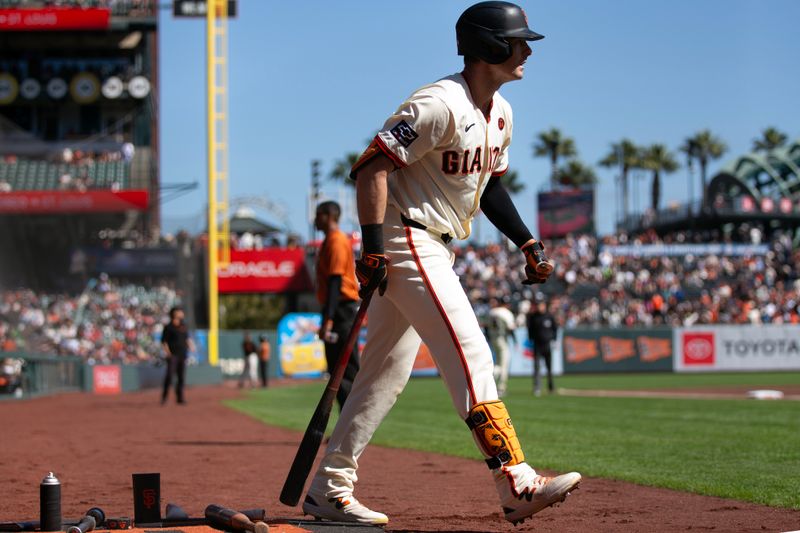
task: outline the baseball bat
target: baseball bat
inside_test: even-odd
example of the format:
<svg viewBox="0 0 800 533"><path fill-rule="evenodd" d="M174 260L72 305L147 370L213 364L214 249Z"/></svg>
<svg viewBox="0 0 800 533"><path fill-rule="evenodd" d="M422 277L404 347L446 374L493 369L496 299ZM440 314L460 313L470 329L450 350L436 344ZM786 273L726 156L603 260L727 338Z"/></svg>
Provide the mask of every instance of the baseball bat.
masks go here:
<svg viewBox="0 0 800 533"><path fill-rule="evenodd" d="M92 516L95 520L95 527L102 527L105 523L105 515L103 510L97 507L93 507L86 512L86 516Z"/></svg>
<svg viewBox="0 0 800 533"><path fill-rule="evenodd" d="M96 522L94 517L89 515L85 515L80 521L77 525L71 526L67 529L67 533L87 533L93 530L96 526Z"/></svg>
<svg viewBox="0 0 800 533"><path fill-rule="evenodd" d="M333 403L335 399L351 354L372 297L372 293L368 293L363 299L358 310L353 324L338 360L337 364L329 379L328 383L305 432L284 484L279 498L282 503L289 506L294 506L298 503L308 476L310 472L324 435L328 422Z"/></svg>
<svg viewBox="0 0 800 533"><path fill-rule="evenodd" d="M157 529L207 525L211 525L211 520L205 517L201 518L195 518L187 517L185 518L166 518L162 521L147 523L142 523L136 524L137 528L144 529ZM266 511L263 507L259 509L249 509L239 511L253 522L266 521ZM34 529L38 529L38 523ZM13 531L20 531L18 528ZM1 527L0 531L4 531Z"/></svg>
<svg viewBox="0 0 800 533"><path fill-rule="evenodd" d="M34 531L40 529L40 520L30 520L27 521L0 522L0 532L11 532ZM77 525L81 520L74 519L63 520L62 525L69 526ZM90 511L86 513L88 514L92 511Z"/></svg>
<svg viewBox="0 0 800 533"><path fill-rule="evenodd" d="M241 510L240 512L246 516L252 521L255 522L262 521L266 521L266 510L262 508L257 509L253 509Z"/></svg>
<svg viewBox="0 0 800 533"><path fill-rule="evenodd" d="M268 533L269 529L268 525L262 521L256 522L251 521L246 515L240 512L213 504L209 504L205 510L205 515L211 525L223 528L228 530L249 531L256 533Z"/></svg>
<svg viewBox="0 0 800 533"><path fill-rule="evenodd" d="M40 528L40 520L33 520L31 521L5 522L0 522L0 531L10 531L14 532L27 531L34 531Z"/></svg>

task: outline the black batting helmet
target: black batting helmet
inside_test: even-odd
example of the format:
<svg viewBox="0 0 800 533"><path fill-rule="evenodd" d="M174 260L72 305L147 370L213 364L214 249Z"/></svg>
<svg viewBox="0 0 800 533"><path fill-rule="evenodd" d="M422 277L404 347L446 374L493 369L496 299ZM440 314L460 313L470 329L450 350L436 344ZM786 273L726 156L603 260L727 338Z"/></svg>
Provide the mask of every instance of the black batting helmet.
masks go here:
<svg viewBox="0 0 800 533"><path fill-rule="evenodd" d="M507 38L519 38L531 41L542 39L545 37L529 29L527 18L522 8L513 3L500 1L486 1L475 4L462 13L456 24L458 55L475 57L491 64L499 64L511 57L512 51Z"/></svg>

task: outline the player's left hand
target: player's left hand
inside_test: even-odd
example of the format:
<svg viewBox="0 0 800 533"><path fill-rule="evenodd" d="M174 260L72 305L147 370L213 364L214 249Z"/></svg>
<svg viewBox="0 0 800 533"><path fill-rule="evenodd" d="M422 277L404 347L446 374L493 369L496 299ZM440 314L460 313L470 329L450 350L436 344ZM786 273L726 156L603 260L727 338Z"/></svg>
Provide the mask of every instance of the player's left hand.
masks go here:
<svg viewBox="0 0 800 533"><path fill-rule="evenodd" d="M544 247L541 242L531 239L520 248L525 255L527 263L525 269L526 279L523 284L528 285L545 283L554 270L554 265L546 256L544 252Z"/></svg>

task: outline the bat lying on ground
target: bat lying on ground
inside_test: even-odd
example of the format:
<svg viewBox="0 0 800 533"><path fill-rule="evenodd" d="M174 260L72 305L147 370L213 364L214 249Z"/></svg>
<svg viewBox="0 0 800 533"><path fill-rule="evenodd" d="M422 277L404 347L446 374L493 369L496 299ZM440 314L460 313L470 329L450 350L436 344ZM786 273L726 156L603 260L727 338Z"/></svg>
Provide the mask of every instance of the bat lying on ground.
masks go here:
<svg viewBox="0 0 800 533"><path fill-rule="evenodd" d="M295 506L298 502L324 436L333 403L335 399L351 354L361 328L372 294L368 293L362 300L346 342L343 347L334 370L306 430L284 484L279 498L282 503L289 506Z"/></svg>
<svg viewBox="0 0 800 533"><path fill-rule="evenodd" d="M209 522L212 526L228 530L239 531L249 531L255 533L268 533L269 527L264 521L252 522L244 513L212 504L207 506L204 513Z"/></svg>
<svg viewBox="0 0 800 533"><path fill-rule="evenodd" d="M166 518L162 521L147 523L140 523L135 525L139 528L152 529L169 528L195 526L204 525L211 525L211 521L207 518L194 518L188 517L186 518ZM266 520L266 510L262 508L258 509L251 509L239 511L252 521L257 522Z"/></svg>
<svg viewBox="0 0 800 533"><path fill-rule="evenodd" d="M4 522L0 522L0 532L20 532L35 531L40 528L40 521L34 520L32 521ZM99 527L103 525L105 521L105 515L101 508L93 507L86 512L86 516L77 520L67 520L63 521L63 526L71 526L68 531L73 527L80 526L81 522L87 517L92 517L95 521L95 527ZM84 533L91 530L85 530Z"/></svg>
<svg viewBox="0 0 800 533"><path fill-rule="evenodd" d="M96 521L93 516L85 515L80 521L77 525L71 526L67 529L67 533L87 533L95 529L96 525Z"/></svg>

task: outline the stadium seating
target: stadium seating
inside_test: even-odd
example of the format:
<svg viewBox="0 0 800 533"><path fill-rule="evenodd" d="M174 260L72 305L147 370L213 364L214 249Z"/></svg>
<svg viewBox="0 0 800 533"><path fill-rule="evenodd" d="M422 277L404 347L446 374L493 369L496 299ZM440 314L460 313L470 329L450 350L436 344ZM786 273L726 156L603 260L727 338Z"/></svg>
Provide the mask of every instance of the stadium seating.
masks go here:
<svg viewBox="0 0 800 533"><path fill-rule="evenodd" d="M130 187L131 165L121 160L99 161L83 164L52 163L45 161L19 159L13 162L0 162L0 181L8 182L14 191L50 191L62 189L77 189L79 181L85 180L84 187L88 189L108 189L112 188L125 189ZM68 185L62 184L61 178L66 175L70 177Z"/></svg>

